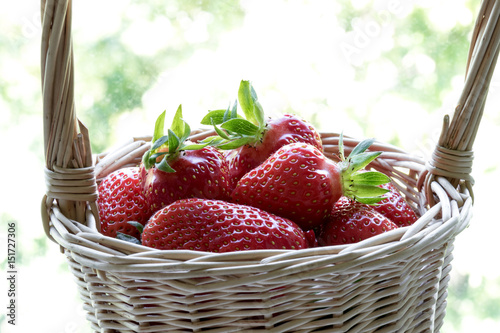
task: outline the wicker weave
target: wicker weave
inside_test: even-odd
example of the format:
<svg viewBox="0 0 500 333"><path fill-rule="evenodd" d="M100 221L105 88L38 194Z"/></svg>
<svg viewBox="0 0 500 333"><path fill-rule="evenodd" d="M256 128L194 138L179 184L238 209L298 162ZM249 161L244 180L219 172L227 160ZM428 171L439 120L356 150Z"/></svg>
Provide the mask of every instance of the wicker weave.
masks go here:
<svg viewBox="0 0 500 333"><path fill-rule="evenodd" d="M60 245L76 281L90 325L95 332L348 332L438 332L444 320L454 238L470 223L472 211L472 146L482 114L489 84L499 50L499 1L483 1L473 35L464 89L452 119L445 118L441 138L430 161L425 161L392 146L377 142L370 149L384 152L371 166L391 176L409 202L422 215L416 223L352 245L323 247L301 250L273 250L218 254L190 251L160 251L103 236L97 230L96 188L101 179L116 169L137 164L149 146L150 138L135 138L110 153L92 157L87 129L76 118L73 94L73 62L71 38L71 1L42 1L42 85L43 89L47 192L42 201L42 220L48 237ZM333 159L338 152L338 133L322 133L325 154ZM346 154L360 141L345 137ZM193 134L193 141L211 133L203 131Z"/></svg>

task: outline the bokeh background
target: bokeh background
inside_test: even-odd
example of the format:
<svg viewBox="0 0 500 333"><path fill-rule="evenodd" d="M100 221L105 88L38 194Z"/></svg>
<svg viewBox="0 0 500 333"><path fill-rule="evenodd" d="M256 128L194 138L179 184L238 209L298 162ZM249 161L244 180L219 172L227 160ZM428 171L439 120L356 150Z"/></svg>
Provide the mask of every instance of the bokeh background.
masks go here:
<svg viewBox="0 0 500 333"><path fill-rule="evenodd" d="M443 116L453 112L462 87L471 32L480 1L452 0L398 1L340 0L235 0L174 0L168 1L88 0L73 2L73 32L75 63L77 114L89 128L94 153L103 152L133 135L150 134L157 116L165 109L170 117L181 103L186 119L193 129L208 110L224 108L236 98L240 79L251 79L268 116L291 111L311 121L321 131L339 132L358 137L374 137L426 158L430 155L439 135ZM6 276L0 277L0 332L89 333L90 329L85 320L75 285L57 245L47 240L43 232L40 216L40 203L45 190L40 69L40 3L36 1L3 1L0 6L0 130L2 151L0 205L1 230L0 267L6 272L6 240L7 224L14 221L17 225L18 311L17 326L8 325L5 315L7 283ZM454 265L443 332L494 332L500 327L500 267L495 259L500 251L498 239L500 229L497 198L500 160L495 143L500 141L500 75L498 70L492 79L489 98L475 145L474 177L476 198L475 214L470 226L456 239Z"/></svg>

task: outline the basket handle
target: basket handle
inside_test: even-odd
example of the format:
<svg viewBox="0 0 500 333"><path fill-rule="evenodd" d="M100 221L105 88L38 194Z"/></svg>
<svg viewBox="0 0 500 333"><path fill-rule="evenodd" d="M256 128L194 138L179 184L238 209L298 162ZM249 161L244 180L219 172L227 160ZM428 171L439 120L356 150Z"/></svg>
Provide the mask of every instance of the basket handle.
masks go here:
<svg viewBox="0 0 500 333"><path fill-rule="evenodd" d="M435 149L426 166L426 171L419 177L418 188L424 187L428 205L433 206L436 202L431 187L432 183L439 178L446 178L453 188L457 188L459 184L463 184L473 198L472 188L474 181L471 175L473 160L472 148L483 113L490 83L498 57L500 41L500 1L492 0L483 0L478 15L473 32L468 58L464 86L452 119L447 114L444 118L441 135Z"/></svg>
<svg viewBox="0 0 500 333"><path fill-rule="evenodd" d="M47 186L47 191L42 202L42 218L46 234L52 239L49 233L49 213L55 199L63 215L85 225L90 225L92 219L88 215L88 203L94 219L99 217L96 204L97 192L91 148L87 128L76 118L74 102L74 67L71 34L71 0L41 0L42 24L41 55L41 73L43 104L44 139L45 159L45 175Z"/></svg>

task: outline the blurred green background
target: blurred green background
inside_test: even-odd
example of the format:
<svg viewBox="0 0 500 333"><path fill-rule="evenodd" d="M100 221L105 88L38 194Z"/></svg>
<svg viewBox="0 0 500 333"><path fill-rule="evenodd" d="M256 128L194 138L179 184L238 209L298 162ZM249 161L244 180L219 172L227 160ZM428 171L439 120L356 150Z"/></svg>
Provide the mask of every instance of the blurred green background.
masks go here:
<svg viewBox="0 0 500 333"><path fill-rule="evenodd" d="M218 1L198 0L146 1L90 0L73 2L73 33L75 60L76 109L80 118L89 128L94 153L99 153L133 135L150 134L157 115L166 109L171 116L181 103L187 120L193 129L207 110L226 107L235 97L240 79L252 80L267 115L292 111L313 122L322 131L340 132L359 137L371 136L425 157L429 156L439 135L443 116L452 113L462 87L471 32L479 5L478 1L453 0L419 1L336 1L320 0ZM57 246L45 238L40 218L40 203L45 190L40 69L40 4L36 2L5 2L0 3L0 131L2 147L0 206L2 252L7 252L6 238L7 222L17 223L18 301L18 324L15 328L6 323L5 310L0 313L0 332L89 332L74 283ZM500 139L500 74L493 77L480 132L476 140L474 170L476 199L475 214L470 227L456 239L454 267L449 292L447 314L442 332L492 332L500 326L500 269L492 257L500 251L497 239L500 229L495 209L500 159L489 147ZM0 294L7 290L7 280L0 278ZM0 256L2 272L6 267L6 257Z"/></svg>

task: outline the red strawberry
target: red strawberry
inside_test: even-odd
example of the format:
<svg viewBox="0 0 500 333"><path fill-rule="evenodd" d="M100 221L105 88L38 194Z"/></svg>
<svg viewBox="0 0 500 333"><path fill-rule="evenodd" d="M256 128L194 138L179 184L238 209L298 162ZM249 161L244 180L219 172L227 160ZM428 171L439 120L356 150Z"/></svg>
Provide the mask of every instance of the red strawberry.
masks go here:
<svg viewBox="0 0 500 333"><path fill-rule="evenodd" d="M380 187L389 190L389 192L385 193L382 200L378 204L373 205L373 209L380 213L395 223L400 227L412 225L418 218L416 214L410 206L405 200L395 186L391 183L381 184Z"/></svg>
<svg viewBox="0 0 500 333"><path fill-rule="evenodd" d="M180 155L170 162L170 166L176 172L166 172L154 166L147 171L143 170L143 186L147 202L153 212L177 200L187 198L228 199L230 191L227 162L221 152L212 147L208 146L199 150L187 151L181 153Z"/></svg>
<svg viewBox="0 0 500 333"><path fill-rule="evenodd" d="M399 228L396 224L369 206L352 201L344 196L336 203L329 221L322 226L318 236L318 242L320 246L324 246L344 244L355 243L385 232Z"/></svg>
<svg viewBox="0 0 500 333"><path fill-rule="evenodd" d="M319 134L311 124L294 115L286 114L278 118L265 120L265 116L254 89L249 81L242 81L238 93L240 105L245 115L246 120L238 116L236 110L236 103L231 109L212 111L202 120L202 124L214 125L219 135L207 139L222 149L233 150L228 156L231 178L234 185L245 174L260 164L281 147L289 143L300 142L311 144L322 151L322 143ZM221 125L219 130L215 125Z"/></svg>
<svg viewBox="0 0 500 333"><path fill-rule="evenodd" d="M340 152L341 162L336 163L325 157L319 149L306 143L294 143L284 146L275 153L259 166L242 177L231 195L232 200L237 203L253 206L290 219L301 226L305 230L314 228L322 224L328 217L334 204L343 195L353 198L364 203L370 204L380 200L380 195L387 191L376 186L389 180L387 176L378 172L358 172L376 158L381 152L364 152L371 144L373 140L365 140L355 147L346 161L343 156L343 148ZM342 148L342 139L340 144Z"/></svg>
<svg viewBox="0 0 500 333"><path fill-rule="evenodd" d="M152 213L165 206L177 200L187 198L202 198L228 200L230 193L230 188L227 162L222 152L205 144L193 144L186 141L190 133L190 128L182 119L182 111L180 106L167 136L163 134L165 112L161 114L156 123L152 147L144 156L141 175L144 194Z"/></svg>
<svg viewBox="0 0 500 333"><path fill-rule="evenodd" d="M263 249L301 249L307 247L307 242L303 231L294 223L288 220L268 213L257 208L225 202L219 200L197 199L183 199L175 202L158 211L153 215L144 229L142 236L142 245L164 250L182 249L215 252L224 252Z"/></svg>
<svg viewBox="0 0 500 333"><path fill-rule="evenodd" d="M139 223L145 225L151 215L145 201L145 199L142 193L138 167L131 167L118 170L111 173L99 183L98 190L99 195L97 201L101 226L101 231L105 236L116 237L118 232L138 238L140 237L139 229L127 222L135 221Z"/></svg>
<svg viewBox="0 0 500 333"><path fill-rule="evenodd" d="M260 166L254 169L241 178L232 194L232 200L237 203L251 205L290 219L300 225L303 229L308 230L321 224L329 214L332 206L339 199L342 194L340 178L340 169L336 164L329 160L315 147L302 143L295 143L284 146L280 149Z"/></svg>
<svg viewBox="0 0 500 333"><path fill-rule="evenodd" d="M234 150L228 157L230 168L230 175L233 182L237 182L245 174L259 165L280 148L285 145L290 143L299 142L308 143L322 150L322 144L319 135L313 127L305 121L293 115L286 114L278 118L268 120L266 129L257 135L255 142L246 144Z"/></svg>
<svg viewBox="0 0 500 333"><path fill-rule="evenodd" d="M354 198L361 202L368 203L373 203L380 200L380 195L387 191L376 186L388 181L388 177L378 172L358 172L379 155L379 152L364 152L371 143L371 139L363 142L355 148L347 160L343 160L343 152L341 151L342 162L336 163L325 157L319 149L306 143L294 143L284 146L259 166L241 178L232 194L233 202L254 206L284 217L291 219L305 230L314 228L322 224L328 217L335 202L344 195Z"/></svg>
<svg viewBox="0 0 500 333"><path fill-rule="evenodd" d="M310 248L317 247L318 245L318 241L315 233L314 230L311 229L304 232L307 242L308 246L306 247Z"/></svg>

